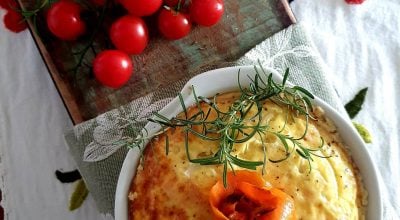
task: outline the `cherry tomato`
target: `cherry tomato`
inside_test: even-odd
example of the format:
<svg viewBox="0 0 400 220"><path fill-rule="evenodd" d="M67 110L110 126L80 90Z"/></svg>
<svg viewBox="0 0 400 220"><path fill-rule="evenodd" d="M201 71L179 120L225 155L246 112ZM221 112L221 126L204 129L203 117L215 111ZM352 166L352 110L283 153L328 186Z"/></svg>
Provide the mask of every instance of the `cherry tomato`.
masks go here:
<svg viewBox="0 0 400 220"><path fill-rule="evenodd" d="M106 0L90 0L90 2L91 2L96 6L103 6L104 5Z"/></svg>
<svg viewBox="0 0 400 220"><path fill-rule="evenodd" d="M162 0L120 0L118 1L122 4L124 8L128 10L129 13L135 16L139 16L139 17L152 15L153 14L158 11L162 4Z"/></svg>
<svg viewBox="0 0 400 220"><path fill-rule="evenodd" d="M22 15L18 12L13 9L9 9L11 10L8 10L3 19L4 24L7 29L13 32L18 33L26 29L27 27L27 25Z"/></svg>
<svg viewBox="0 0 400 220"><path fill-rule="evenodd" d="M18 3L17 5L17 1L13 0L0 0L0 8L3 8L7 10L13 10L19 8Z"/></svg>
<svg viewBox="0 0 400 220"><path fill-rule="evenodd" d="M172 10L162 9L159 15L158 20L158 27L163 36L171 40L176 40L184 37L188 35L191 29L191 23L187 15Z"/></svg>
<svg viewBox="0 0 400 220"><path fill-rule="evenodd" d="M113 88L118 88L124 85L130 78L132 74L133 70L133 64L129 56L125 53L121 51L115 50L105 50L96 56L93 62L93 71L96 78L99 82L106 86Z"/></svg>
<svg viewBox="0 0 400 220"><path fill-rule="evenodd" d="M129 54L140 54L146 47L148 43L148 32L147 27L145 23L141 18L130 15L127 15L120 18L112 24L110 31L110 37L112 41L116 48Z"/></svg>
<svg viewBox="0 0 400 220"><path fill-rule="evenodd" d="M185 4L185 0L168 0L164 0L164 4L170 7L174 7L178 5L179 1L180 1L181 6L183 6Z"/></svg>
<svg viewBox="0 0 400 220"><path fill-rule="evenodd" d="M211 26L217 23L221 18L223 14L224 10L224 5L223 0L192 0L192 1L189 7L190 15L191 19L196 23L200 25L207 26Z"/></svg>
<svg viewBox="0 0 400 220"><path fill-rule="evenodd" d="M81 6L73 1L67 0L61 0L51 5L46 17L47 23L49 29L54 35L63 40L74 40L84 33L86 28L85 24L82 20L80 16L81 10Z"/></svg>

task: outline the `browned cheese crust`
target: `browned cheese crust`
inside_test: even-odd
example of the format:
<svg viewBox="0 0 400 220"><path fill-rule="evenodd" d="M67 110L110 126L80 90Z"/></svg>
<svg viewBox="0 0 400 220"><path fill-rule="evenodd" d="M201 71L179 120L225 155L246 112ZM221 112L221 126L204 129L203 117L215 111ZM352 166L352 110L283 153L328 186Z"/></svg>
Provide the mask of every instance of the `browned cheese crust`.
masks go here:
<svg viewBox="0 0 400 220"><path fill-rule="evenodd" d="M302 143L307 146L316 147L320 142L320 135L325 139L325 145L319 154L332 157L326 158L315 158L312 164L313 170L308 174L308 162L294 152L289 159L279 163L268 162L263 177L273 186L283 190L294 198L298 219L364 219L364 210L366 203L366 193L361 183L358 172L347 153L333 123L326 118L322 109L316 107L313 112L316 119L310 121L309 130ZM203 166L188 162L184 142L184 133L182 128L171 129L155 138L149 143L145 150L143 159L132 182L129 195L129 211L130 219L212 219L212 215L208 200L209 189L222 177L222 166ZM205 141L190 134L189 138L190 148L190 154L192 158L208 156L214 154L218 148L218 143ZM251 160L262 160L263 152L260 146L260 141L256 138L238 146L235 152L239 158ZM282 125L282 107L267 101L264 105L266 123L270 124L272 129L279 130ZM263 138L268 147L268 154L270 158L277 159L283 154L282 145L275 136L268 134ZM294 122L288 122L285 132L293 136L300 135L304 124L301 118ZM236 97L238 93L227 93L218 97L218 105L222 110L226 110ZM169 151L166 155L166 135L169 135ZM192 107L188 111L189 115L193 114L198 110ZM203 109L208 108L204 103ZM261 173L261 167L257 171Z"/></svg>

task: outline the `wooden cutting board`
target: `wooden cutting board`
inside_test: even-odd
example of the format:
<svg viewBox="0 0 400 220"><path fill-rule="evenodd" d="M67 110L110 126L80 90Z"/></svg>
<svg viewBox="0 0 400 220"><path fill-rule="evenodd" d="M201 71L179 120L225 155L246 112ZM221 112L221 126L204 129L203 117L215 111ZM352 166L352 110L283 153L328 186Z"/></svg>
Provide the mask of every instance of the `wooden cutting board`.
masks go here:
<svg viewBox="0 0 400 220"><path fill-rule="evenodd" d="M105 22L95 36L95 45L86 52L83 61L84 65L76 70L71 70L78 64L80 54L74 54L85 47L94 30L89 28L88 34L75 42L64 42L52 36L47 30L43 13L37 17L37 31L35 30L32 19L28 21L29 28L53 80L74 124L93 118L100 114L128 103L159 88L168 86L174 82L184 78L190 73L195 73L205 68L227 62L231 62L242 56L246 52L266 38L294 23L295 19L289 7L287 0L225 0L225 11L222 20L216 25L210 28L195 26L187 37L176 41L169 41L162 38L157 31L155 23L156 16L145 18L150 30L150 43L141 55L131 56L134 63L134 74L128 83L123 87L117 90L104 87L97 82L91 72L90 66L95 54L106 48L113 48L107 41L107 34L110 22L125 12L119 8L116 12L110 9L106 14ZM34 0L19 0L22 8L28 8L33 4ZM89 27L97 26L90 23Z"/></svg>

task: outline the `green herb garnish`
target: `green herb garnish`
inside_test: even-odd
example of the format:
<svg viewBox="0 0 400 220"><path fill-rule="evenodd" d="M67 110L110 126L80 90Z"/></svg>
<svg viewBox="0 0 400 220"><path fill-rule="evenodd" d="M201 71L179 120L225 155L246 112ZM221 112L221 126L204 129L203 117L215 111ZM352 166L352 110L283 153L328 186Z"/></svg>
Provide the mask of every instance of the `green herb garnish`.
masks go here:
<svg viewBox="0 0 400 220"><path fill-rule="evenodd" d="M323 148L324 142L321 137L321 144L316 148L310 148L303 145L300 140L304 138L308 129L308 120L313 118L310 114L312 107L310 100L314 98L312 94L305 89L299 86L287 87L286 83L289 73L289 69L286 70L281 84L274 82L272 78L272 74L267 74L264 70L255 67L256 75L251 80L249 87L245 88L240 84L240 69L238 73L238 83L240 91L240 97L229 107L227 111L222 111L216 103L216 96L211 100L205 97L197 96L193 87L193 93L196 111L192 116L188 115L187 107L183 100L182 95L178 95L183 111L183 116L170 119L157 113L154 116L150 121L160 124L164 129L171 128L182 127L184 132L186 153L189 161L203 165L215 165L219 164L223 165L223 180L225 187L227 184L226 179L228 168L234 171L233 165L252 170L256 170L258 166L263 166L264 173L267 160L276 163L287 160L294 151L300 156L308 161L309 165L309 170L311 173L311 164L314 156L325 158L315 153ZM268 124L262 124L263 118L263 104L266 100L270 100L276 104L285 107L287 116L283 127L279 132L271 130ZM255 135L261 138L264 155L263 161L251 161L238 158L234 153L234 144L243 143L251 139ZM189 133L207 141L218 142L219 148L213 155L207 157L193 158L190 156ZM267 146L263 141L262 136L268 133L273 134L281 141L285 155L283 158L275 159L268 158L267 151ZM294 115L304 117L306 121L304 132L300 137L293 137L286 134L282 133L289 117L294 120ZM201 108L201 102L205 103L208 107L208 111ZM209 118L211 111L216 113L216 118ZM170 148L167 140L166 145L166 149ZM195 129L194 126L198 126L202 129ZM254 115L250 110L256 110ZM249 123L251 121L255 122L253 124Z"/></svg>
<svg viewBox="0 0 400 220"><path fill-rule="evenodd" d="M364 102L365 98L368 88L363 88L365 89L360 90L352 100L345 105L345 108L350 118L353 119L358 113L361 109Z"/></svg>
<svg viewBox="0 0 400 220"><path fill-rule="evenodd" d="M363 125L359 123L352 121L354 122L352 122L354 126L366 144L367 143L372 143L372 137L370 133L367 128Z"/></svg>
<svg viewBox="0 0 400 220"><path fill-rule="evenodd" d="M80 179L76 184L74 191L71 196L69 203L69 210L72 211L78 208L82 205L86 198L89 192L83 179Z"/></svg>

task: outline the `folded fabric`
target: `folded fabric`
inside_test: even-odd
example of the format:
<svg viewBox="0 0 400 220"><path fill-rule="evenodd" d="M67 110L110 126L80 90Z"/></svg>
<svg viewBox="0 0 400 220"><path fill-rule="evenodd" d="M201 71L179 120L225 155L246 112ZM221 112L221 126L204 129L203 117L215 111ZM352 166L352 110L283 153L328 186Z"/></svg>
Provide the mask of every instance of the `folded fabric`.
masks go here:
<svg viewBox="0 0 400 220"><path fill-rule="evenodd" d="M187 80L187 78L171 85L170 87L161 89L131 102L127 105L101 115L96 118L76 126L73 131L68 132L65 136L66 141L91 194L95 200L100 211L104 213L113 213L115 192L119 174L123 161L128 150L121 140L128 137L135 138L136 134L146 123L148 118L154 111L158 111L177 95ZM327 79L325 74L326 68L311 44L301 25L293 25L267 39L249 51L236 62L222 65L261 65L270 67L282 74L287 67L290 71L289 80L293 83L309 90L335 108L345 116L345 111L334 89ZM198 73L193 73L188 76L192 76Z"/></svg>

